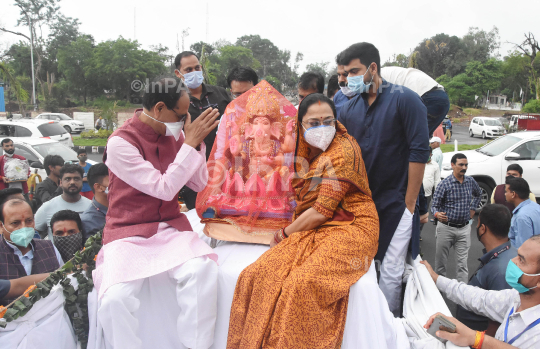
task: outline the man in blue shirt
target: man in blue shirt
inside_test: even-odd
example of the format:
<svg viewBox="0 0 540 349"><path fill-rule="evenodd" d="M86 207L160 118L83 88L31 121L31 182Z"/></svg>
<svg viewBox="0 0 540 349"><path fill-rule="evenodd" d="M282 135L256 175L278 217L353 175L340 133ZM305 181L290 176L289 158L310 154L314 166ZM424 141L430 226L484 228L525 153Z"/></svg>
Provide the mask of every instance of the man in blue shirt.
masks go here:
<svg viewBox="0 0 540 349"><path fill-rule="evenodd" d="M435 269L438 275L446 276L446 270L447 260L450 248L454 247L456 253L457 267L457 280L461 282L468 282L468 267L467 263L468 253L471 243L470 239L471 221L481 200L481 191L477 182L471 177L465 175L468 167L467 157L461 153L456 153L451 160L453 173L440 182L435 191L432 203L432 213L438 221L436 229L436 246Z"/></svg>
<svg viewBox="0 0 540 349"><path fill-rule="evenodd" d="M343 124L360 145L374 201L378 210L380 224L379 247L375 260L381 263L379 286L387 299L391 310L395 315L399 316L401 289L405 258L412 234L413 217L426 163L429 157L429 147L427 111L419 96L411 90L403 86L390 84L380 77L380 57L377 48L369 43L356 43L338 55L339 63L344 66L349 89L358 94L342 107L338 120ZM413 239L413 259L419 251L419 218L418 211L415 217L417 227Z"/></svg>
<svg viewBox="0 0 540 349"><path fill-rule="evenodd" d="M83 148L77 150L78 157L79 161L79 165L83 168L84 172L83 179L83 185L80 194L85 197L91 200L92 200L93 196L92 190L91 189L88 183L88 179L87 178L88 172L92 165L91 164L86 162L87 160L87 155L86 150Z"/></svg>
<svg viewBox="0 0 540 349"><path fill-rule="evenodd" d="M505 196L507 201L515 206L511 223L509 237L512 243L512 245L518 248L528 239L534 235L540 235L540 205L534 202L529 199L530 189L526 180L522 178L513 177L506 180Z"/></svg>
<svg viewBox="0 0 540 349"><path fill-rule="evenodd" d="M83 236L85 240L98 232L104 228L106 221L106 217L108 209L108 193L109 177L108 168L103 162L92 166L88 173L88 182L94 194L91 205L81 214L81 218L83 227Z"/></svg>
<svg viewBox="0 0 540 349"><path fill-rule="evenodd" d="M479 258L480 264L478 268L469 281L468 285L479 287L486 290L502 290L511 288L506 281L505 276L508 262L517 255L517 249L511 245L508 236L511 219L511 213L504 205L494 204L485 206L479 214L477 228L477 238L484 245L483 256ZM470 328L479 331L487 331L487 335L494 336L496 331L500 324L492 321L486 317L467 310L458 304L456 312L456 318Z"/></svg>

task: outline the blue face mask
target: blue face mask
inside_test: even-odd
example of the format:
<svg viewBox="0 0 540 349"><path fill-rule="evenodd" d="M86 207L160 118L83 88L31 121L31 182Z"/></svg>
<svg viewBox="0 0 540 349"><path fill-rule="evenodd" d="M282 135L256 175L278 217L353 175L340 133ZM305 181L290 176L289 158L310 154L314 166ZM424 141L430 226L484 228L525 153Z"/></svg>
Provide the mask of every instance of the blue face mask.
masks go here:
<svg viewBox="0 0 540 349"><path fill-rule="evenodd" d="M364 77L366 73L367 75L367 70L364 75L356 76L353 77L349 76L347 78L348 83L348 87L350 91L356 93L354 94L359 94L363 93L368 92L369 88L372 84L373 80L373 75L371 75L371 79L370 83L366 84L364 82ZM368 69L369 71L369 67L368 65Z"/></svg>
<svg viewBox="0 0 540 349"><path fill-rule="evenodd" d="M183 75L184 77L184 82L188 88L193 89L197 88L202 84L204 79L202 71L192 71L194 72L187 73Z"/></svg>
<svg viewBox="0 0 540 349"><path fill-rule="evenodd" d="M510 260L507 267L505 277L506 281L512 288L516 289L519 293L523 293L528 291L537 287L528 288L521 284L519 281L522 275L533 276L539 276L540 274L529 274L525 273L511 260Z"/></svg>
<svg viewBox="0 0 540 349"><path fill-rule="evenodd" d="M34 228L30 227L23 227L25 228L18 229L12 232L10 232L10 239L12 243L18 246L26 248L29 244L33 237L35 233L35 232ZM4 229L8 232L10 231L8 230L7 230L4 225Z"/></svg>

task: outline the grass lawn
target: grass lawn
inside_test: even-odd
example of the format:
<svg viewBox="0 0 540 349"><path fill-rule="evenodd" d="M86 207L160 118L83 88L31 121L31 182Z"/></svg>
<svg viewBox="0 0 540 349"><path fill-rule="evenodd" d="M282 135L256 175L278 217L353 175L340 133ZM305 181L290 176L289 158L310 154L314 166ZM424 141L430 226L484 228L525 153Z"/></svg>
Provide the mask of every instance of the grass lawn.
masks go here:
<svg viewBox="0 0 540 349"><path fill-rule="evenodd" d="M107 140L107 139L102 138L90 139L86 139L78 137L74 137L73 140L75 146L106 146Z"/></svg>
<svg viewBox="0 0 540 349"><path fill-rule="evenodd" d="M481 147L483 144L470 145L466 144L458 144L458 151L473 150ZM448 152L453 152L454 150L454 145L453 143L451 144L441 144L440 147L443 153Z"/></svg>

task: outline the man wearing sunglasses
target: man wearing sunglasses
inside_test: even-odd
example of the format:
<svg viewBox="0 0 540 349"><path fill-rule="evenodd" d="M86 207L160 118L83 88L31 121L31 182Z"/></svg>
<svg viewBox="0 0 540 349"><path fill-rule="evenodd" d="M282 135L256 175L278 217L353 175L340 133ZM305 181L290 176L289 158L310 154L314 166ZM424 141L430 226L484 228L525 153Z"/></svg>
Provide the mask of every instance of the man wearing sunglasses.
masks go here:
<svg viewBox="0 0 540 349"><path fill-rule="evenodd" d="M109 205L103 235L103 246L97 258L95 279L101 301L98 311L98 320L101 324L107 341L115 348L147 348L151 346L151 331L137 325L137 311L141 304L148 308L151 301L140 292L144 284L157 289L171 288L170 293L177 295L170 301L179 303L163 305L154 318L164 321L177 316L177 335L171 336L189 348L207 348L212 346L217 306L217 255L194 233L186 216L180 212L177 196L178 191L185 185L197 192L205 188L208 178L204 138L217 127L218 109L209 108L192 122L188 112L189 96L181 80L176 78L163 78L151 83L147 88L143 97L143 108L136 111L134 116L111 135L104 156L104 162L109 169L108 198Z"/></svg>

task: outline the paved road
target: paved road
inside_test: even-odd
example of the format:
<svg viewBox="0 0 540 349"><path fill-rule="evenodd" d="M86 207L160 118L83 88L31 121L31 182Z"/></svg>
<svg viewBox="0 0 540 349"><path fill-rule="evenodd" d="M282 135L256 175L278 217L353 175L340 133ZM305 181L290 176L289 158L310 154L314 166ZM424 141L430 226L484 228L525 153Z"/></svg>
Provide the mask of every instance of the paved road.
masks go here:
<svg viewBox="0 0 540 349"><path fill-rule="evenodd" d="M481 139L483 138L477 136L473 137L470 137L468 131L468 127L459 125L454 125L453 128L453 132L451 142L453 144L454 140L458 140L458 144L483 144L487 142L487 140Z"/></svg>
<svg viewBox="0 0 540 349"><path fill-rule="evenodd" d="M435 226L432 222L428 222L424 227L422 231L421 252L423 260L427 260L434 268L435 262L436 241L435 234ZM482 253L483 245L477 240L476 229L478 215L475 215L471 230L471 245L468 257L468 264L469 278L475 272L479 264L478 258L479 258L484 254ZM456 278L456 261L454 248L450 252L447 265L447 277L452 278ZM453 315L455 315L455 311L456 307L454 303L445 299ZM430 214L430 219L434 218Z"/></svg>

